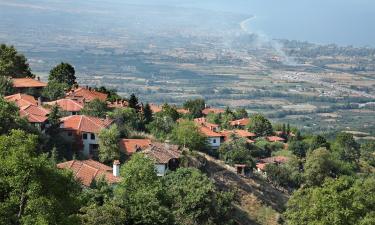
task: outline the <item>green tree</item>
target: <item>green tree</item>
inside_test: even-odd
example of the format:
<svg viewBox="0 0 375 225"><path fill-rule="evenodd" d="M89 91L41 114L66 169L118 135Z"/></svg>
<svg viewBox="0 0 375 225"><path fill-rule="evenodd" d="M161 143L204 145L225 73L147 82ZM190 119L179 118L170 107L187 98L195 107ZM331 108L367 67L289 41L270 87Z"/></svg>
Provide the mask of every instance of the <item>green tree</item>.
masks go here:
<svg viewBox="0 0 375 225"><path fill-rule="evenodd" d="M98 88L94 88L94 90L99 92L107 94L107 100L111 102L113 102L117 100L123 100L123 98L119 95L118 94L116 89L107 89L106 87L102 86Z"/></svg>
<svg viewBox="0 0 375 225"><path fill-rule="evenodd" d="M299 187L302 184L303 180L302 174L300 171L300 165L299 161L295 158L291 157L286 163L277 165L278 164L267 164L265 170L267 177L271 182L279 186L290 189L294 189Z"/></svg>
<svg viewBox="0 0 375 225"><path fill-rule="evenodd" d="M173 129L171 135L171 139L174 143L188 148L192 150L203 150L205 149L207 145L207 141L205 136L201 133L198 127L194 122L190 121L182 121L176 125Z"/></svg>
<svg viewBox="0 0 375 225"><path fill-rule="evenodd" d="M98 117L105 118L109 109L106 102L102 101L98 99L94 99L94 100L85 104L84 107L81 111L82 114L84 115Z"/></svg>
<svg viewBox="0 0 375 225"><path fill-rule="evenodd" d="M142 154L138 153L133 155L131 159L122 167L121 172L122 180L118 185L115 192L115 198L124 210L127 217L127 224L142 224L146 225L169 224L173 224L173 216L170 211L170 201L162 187L161 181L157 177L153 161L144 157Z"/></svg>
<svg viewBox="0 0 375 225"><path fill-rule="evenodd" d="M365 161L366 162L373 167L375 167L375 141L369 141L362 144L360 149L361 153L361 160Z"/></svg>
<svg viewBox="0 0 375 225"><path fill-rule="evenodd" d="M306 155L307 151L309 147L308 144L302 141L291 141L289 144L288 149L295 155L299 158L304 158Z"/></svg>
<svg viewBox="0 0 375 225"><path fill-rule="evenodd" d="M202 110L205 109L205 103L204 99L195 99L193 100L187 100L183 105L184 109L189 110L190 114L195 118L203 117L202 116Z"/></svg>
<svg viewBox="0 0 375 225"><path fill-rule="evenodd" d="M170 117L168 116L164 116L156 115L154 119L151 123L147 125L147 128L150 132L152 134L158 139L160 140L164 140L167 139L167 138L172 131L175 125L175 124L174 120Z"/></svg>
<svg viewBox="0 0 375 225"><path fill-rule="evenodd" d="M46 98L51 101L58 100L56 99L64 98L65 96L66 91L70 88L69 87L66 83L60 83L54 80L50 81L49 81L47 86L43 89L42 94L42 96Z"/></svg>
<svg viewBox="0 0 375 225"><path fill-rule="evenodd" d="M71 173L67 171L57 169L53 163L48 159L46 155L38 156L37 151L37 136L28 134L23 131L17 130L13 130L9 136L0 136L0 143L0 224L78 224L78 219L76 215L80 207L79 195L81 190L80 186L74 179Z"/></svg>
<svg viewBox="0 0 375 225"><path fill-rule="evenodd" d="M231 137L231 141L228 141L221 145L219 149L219 157L228 164L232 165L237 164L245 164L250 168L254 168L255 166L255 161L253 158L249 149L249 145L246 141L245 139L238 137L234 135Z"/></svg>
<svg viewBox="0 0 375 225"><path fill-rule="evenodd" d="M216 114L211 112L206 116L207 122L215 124L220 124L221 122L221 114Z"/></svg>
<svg viewBox="0 0 375 225"><path fill-rule="evenodd" d="M231 202L234 196L230 193L221 193L216 190L215 186L206 175L202 174L198 169L188 168L181 168L174 172L169 174L163 178L169 198L174 200L173 201L171 209L174 215L177 224L185 225L204 224L231 224L231 213L233 209Z"/></svg>
<svg viewBox="0 0 375 225"><path fill-rule="evenodd" d="M249 115L248 114L246 110L247 109L241 108L237 108L239 109L236 109L234 113L235 117L235 119L239 119L248 118Z"/></svg>
<svg viewBox="0 0 375 225"><path fill-rule="evenodd" d="M115 203L113 202L109 202L102 205L91 205L87 207L82 208L81 213L82 213L81 218L81 224L84 225L121 225L125 224L127 219L125 211Z"/></svg>
<svg viewBox="0 0 375 225"><path fill-rule="evenodd" d="M129 107L134 109L138 112L140 109L140 107L138 99L134 93L132 94L131 95L128 101L128 105Z"/></svg>
<svg viewBox="0 0 375 225"><path fill-rule="evenodd" d="M347 177L345 176L338 179L329 179L320 187L303 188L294 193L288 202L285 216L288 224L293 225L329 224L342 225L367 225L374 224L375 218L374 210L375 204L375 179L373 175L367 178L361 178Z"/></svg>
<svg viewBox="0 0 375 225"><path fill-rule="evenodd" d="M150 103L146 103L143 110L143 115L145 122L145 124L150 124L148 123L152 122L153 118L153 113L149 104Z"/></svg>
<svg viewBox="0 0 375 225"><path fill-rule="evenodd" d="M52 136L52 135L56 135L60 132L60 128L61 120L60 122L61 114L60 109L58 105L56 104L54 105L53 105L48 116L48 121L50 126L47 129L47 133Z"/></svg>
<svg viewBox="0 0 375 225"><path fill-rule="evenodd" d="M0 97L0 116L1 120L0 125L0 135L3 134L7 134L10 130L15 129L22 129L31 132L35 132L35 129L32 128L27 121L19 116L19 111L18 107L14 104L6 101L3 97Z"/></svg>
<svg viewBox="0 0 375 225"><path fill-rule="evenodd" d="M229 108L228 106L225 111L221 116L221 124L222 128L226 129L230 129L231 127L230 122L234 120L235 118L234 114L233 113Z"/></svg>
<svg viewBox="0 0 375 225"><path fill-rule="evenodd" d="M174 122L175 121L178 120L180 116L178 112L176 107L174 106L170 106L169 104L165 103L162 107L162 111L157 113L157 115L162 117L166 116L172 118Z"/></svg>
<svg viewBox="0 0 375 225"><path fill-rule="evenodd" d="M333 150L339 155L340 159L350 163L358 163L358 161L360 157L360 146L355 140L352 134L346 133L341 133L337 135L335 142L333 146Z"/></svg>
<svg viewBox="0 0 375 225"><path fill-rule="evenodd" d="M16 78L30 77L34 77L34 76L31 72L31 70L24 55L18 53L16 49L12 46L8 46L4 44L0 44L0 75L2 76Z"/></svg>
<svg viewBox="0 0 375 225"><path fill-rule="evenodd" d="M142 126L142 122L139 117L135 109L131 108L120 108L108 113L109 117L115 120L119 127L121 134L123 129L127 130L129 129L133 130L137 130Z"/></svg>
<svg viewBox="0 0 375 225"><path fill-rule="evenodd" d="M0 96L6 96L11 94L14 93L14 89L13 87L12 80L9 78L4 76L0 76Z"/></svg>
<svg viewBox="0 0 375 225"><path fill-rule="evenodd" d="M310 151L312 151L319 148L325 148L329 149L330 148L329 144L326 139L323 136L319 135L315 135L317 136L313 136L312 140L311 138L310 148L309 146Z"/></svg>
<svg viewBox="0 0 375 225"><path fill-rule="evenodd" d="M99 159L101 162L110 164L111 163L115 160L119 160L120 158L120 148L119 143L120 137L120 133L116 124L115 124L110 127L110 128L106 129L102 129L99 134Z"/></svg>
<svg viewBox="0 0 375 225"><path fill-rule="evenodd" d="M49 79L48 77L49 82L54 81L59 83L63 83L71 87L72 85L76 84L75 70L73 66L68 63L61 62L61 63L56 66L52 69L51 70L49 74Z"/></svg>
<svg viewBox="0 0 375 225"><path fill-rule="evenodd" d="M254 133L259 137L269 136L272 135L273 131L270 121L261 114L255 114L251 116L250 121L251 121L248 126L248 130Z"/></svg>

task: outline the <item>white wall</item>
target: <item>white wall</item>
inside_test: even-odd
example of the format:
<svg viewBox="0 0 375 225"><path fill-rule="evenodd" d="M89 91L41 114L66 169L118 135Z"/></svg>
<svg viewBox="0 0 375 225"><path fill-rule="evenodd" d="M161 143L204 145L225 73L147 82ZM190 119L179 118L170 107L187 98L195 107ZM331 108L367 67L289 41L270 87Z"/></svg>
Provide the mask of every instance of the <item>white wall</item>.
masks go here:
<svg viewBox="0 0 375 225"><path fill-rule="evenodd" d="M155 164L155 169L157 173L157 176L164 176L166 174L167 170L167 165L165 164Z"/></svg>
<svg viewBox="0 0 375 225"><path fill-rule="evenodd" d="M220 137L209 137L207 138L208 144L211 148L215 149L219 148L221 144L221 140Z"/></svg>
<svg viewBox="0 0 375 225"><path fill-rule="evenodd" d="M98 135L93 133L83 133L82 132L81 137L83 144L84 148L83 146L83 152L84 156L89 156L90 152L90 144L98 144ZM83 135L86 134L87 134L87 139L83 139ZM94 135L95 139L93 140L91 139L91 135Z"/></svg>

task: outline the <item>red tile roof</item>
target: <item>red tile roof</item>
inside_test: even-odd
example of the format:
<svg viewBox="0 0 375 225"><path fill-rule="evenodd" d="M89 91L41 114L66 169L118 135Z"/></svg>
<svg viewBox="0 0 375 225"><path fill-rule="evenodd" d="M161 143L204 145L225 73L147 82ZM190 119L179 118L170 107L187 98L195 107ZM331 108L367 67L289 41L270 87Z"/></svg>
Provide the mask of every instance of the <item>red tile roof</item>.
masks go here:
<svg viewBox="0 0 375 225"><path fill-rule="evenodd" d="M61 119L62 123L61 129L71 130L74 130L80 132L99 133L102 129L107 128L113 123L113 120L94 117L82 115L75 115L71 116L65 117Z"/></svg>
<svg viewBox="0 0 375 225"><path fill-rule="evenodd" d="M77 88L72 90L66 94L67 99L68 98L77 99L84 99L84 100L89 102L95 99L98 99L102 101L106 101L108 95L107 94L96 91L90 88L89 89L81 87L79 87Z"/></svg>
<svg viewBox="0 0 375 225"><path fill-rule="evenodd" d="M114 102L107 102L108 107L111 108L123 108L128 107L128 102L124 100L118 100Z"/></svg>
<svg viewBox="0 0 375 225"><path fill-rule="evenodd" d="M271 142L281 142L285 141L285 139L277 136L270 136L265 138L267 139L267 140Z"/></svg>
<svg viewBox="0 0 375 225"><path fill-rule="evenodd" d="M18 88L33 88L46 87L47 85L47 83L42 82L38 80L36 80L32 78L14 78L12 79L13 87Z"/></svg>
<svg viewBox="0 0 375 225"><path fill-rule="evenodd" d="M10 102L13 102L19 107L30 105L37 105L37 101L33 96L25 94L18 93L18 94L11 95L9 96L5 96L4 99Z"/></svg>
<svg viewBox="0 0 375 225"><path fill-rule="evenodd" d="M53 105L57 104L63 111L72 112L78 112L82 110L84 106L84 104L75 100L71 99L60 99L55 101L49 102L47 102L44 104Z"/></svg>
<svg viewBox="0 0 375 225"><path fill-rule="evenodd" d="M189 110L183 109L177 109L177 113L178 112L182 114L188 114L189 112Z"/></svg>
<svg viewBox="0 0 375 225"><path fill-rule="evenodd" d="M197 125L202 126L203 126L207 127L211 129L215 129L219 128L219 125L207 122L206 118L202 117L203 118L198 118L194 119L194 121Z"/></svg>
<svg viewBox="0 0 375 225"><path fill-rule="evenodd" d="M268 163L257 163L256 165L256 169L257 168L260 170L264 171L267 164Z"/></svg>
<svg viewBox="0 0 375 225"><path fill-rule="evenodd" d="M180 157L181 153L178 146L176 145L172 145L164 143L152 143L149 147L142 151L146 156L156 161L157 163L164 164L168 163L171 159L177 159Z"/></svg>
<svg viewBox="0 0 375 225"><path fill-rule="evenodd" d="M235 120L230 122L230 125L233 126L246 126L250 123L250 119L248 118L242 118L244 119Z"/></svg>
<svg viewBox="0 0 375 225"><path fill-rule="evenodd" d="M140 150L142 150L150 146L151 142L151 140L149 139L121 139L120 142L120 148L128 155L130 155L134 153L139 149Z"/></svg>
<svg viewBox="0 0 375 225"><path fill-rule="evenodd" d="M161 107L158 105L154 104L150 104L150 107L153 113L157 113L161 111L162 111L162 107Z"/></svg>
<svg viewBox="0 0 375 225"><path fill-rule="evenodd" d="M63 163L57 164L57 167L61 169L70 169L73 173L76 179L80 181L83 185L89 187L93 181L93 180L97 180L101 177L104 177L106 181L110 184L116 183L120 181L120 177L115 177L112 172L112 168L93 160L85 160L81 161L77 160L71 160L73 161L68 161Z"/></svg>
<svg viewBox="0 0 375 225"><path fill-rule="evenodd" d="M224 130L219 133L223 134L225 136L225 140L229 140L229 139L232 133L233 134L234 134L240 137L247 138L255 137L256 135L253 133L249 132L245 130L241 130L237 129L235 130ZM246 140L250 143L254 143L255 141L250 140Z"/></svg>
<svg viewBox="0 0 375 225"><path fill-rule="evenodd" d="M42 123L48 120L48 114L51 112L47 109L43 108L39 106L33 105L26 105L28 106L24 106L20 107L20 116L22 117L26 117L30 123Z"/></svg>
<svg viewBox="0 0 375 225"><path fill-rule="evenodd" d="M225 135L216 132L207 127L203 126L200 126L199 128L202 134L203 134L208 137L222 137Z"/></svg>
<svg viewBox="0 0 375 225"><path fill-rule="evenodd" d="M204 115L208 115L210 113L218 114L226 112L225 111L224 109L216 108L204 108L206 109L202 110L202 112Z"/></svg>

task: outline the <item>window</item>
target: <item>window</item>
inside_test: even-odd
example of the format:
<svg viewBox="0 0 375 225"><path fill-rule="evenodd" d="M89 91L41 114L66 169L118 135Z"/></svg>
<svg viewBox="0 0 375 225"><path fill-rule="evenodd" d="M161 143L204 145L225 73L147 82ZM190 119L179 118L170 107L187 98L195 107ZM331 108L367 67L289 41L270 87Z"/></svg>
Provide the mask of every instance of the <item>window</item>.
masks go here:
<svg viewBox="0 0 375 225"><path fill-rule="evenodd" d="M213 143L216 143L216 139L213 139Z"/></svg>
<svg viewBox="0 0 375 225"><path fill-rule="evenodd" d="M91 133L91 140L95 140L95 134Z"/></svg>
<svg viewBox="0 0 375 225"><path fill-rule="evenodd" d="M86 140L87 138L87 133L84 133L82 136L82 138Z"/></svg>
<svg viewBox="0 0 375 225"><path fill-rule="evenodd" d="M67 135L67 136L71 137L69 136L72 136L72 132L68 132Z"/></svg>

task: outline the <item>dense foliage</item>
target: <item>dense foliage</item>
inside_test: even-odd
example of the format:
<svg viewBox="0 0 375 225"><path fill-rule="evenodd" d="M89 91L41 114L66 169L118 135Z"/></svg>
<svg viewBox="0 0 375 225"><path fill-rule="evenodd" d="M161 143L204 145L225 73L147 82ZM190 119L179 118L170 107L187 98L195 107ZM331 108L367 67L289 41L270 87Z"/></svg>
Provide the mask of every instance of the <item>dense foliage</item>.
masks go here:
<svg viewBox="0 0 375 225"><path fill-rule="evenodd" d="M18 53L16 49L12 46L8 46L4 44L0 44L0 74L1 76L17 78L30 77L34 77L34 76L31 72L31 70L24 55Z"/></svg>

